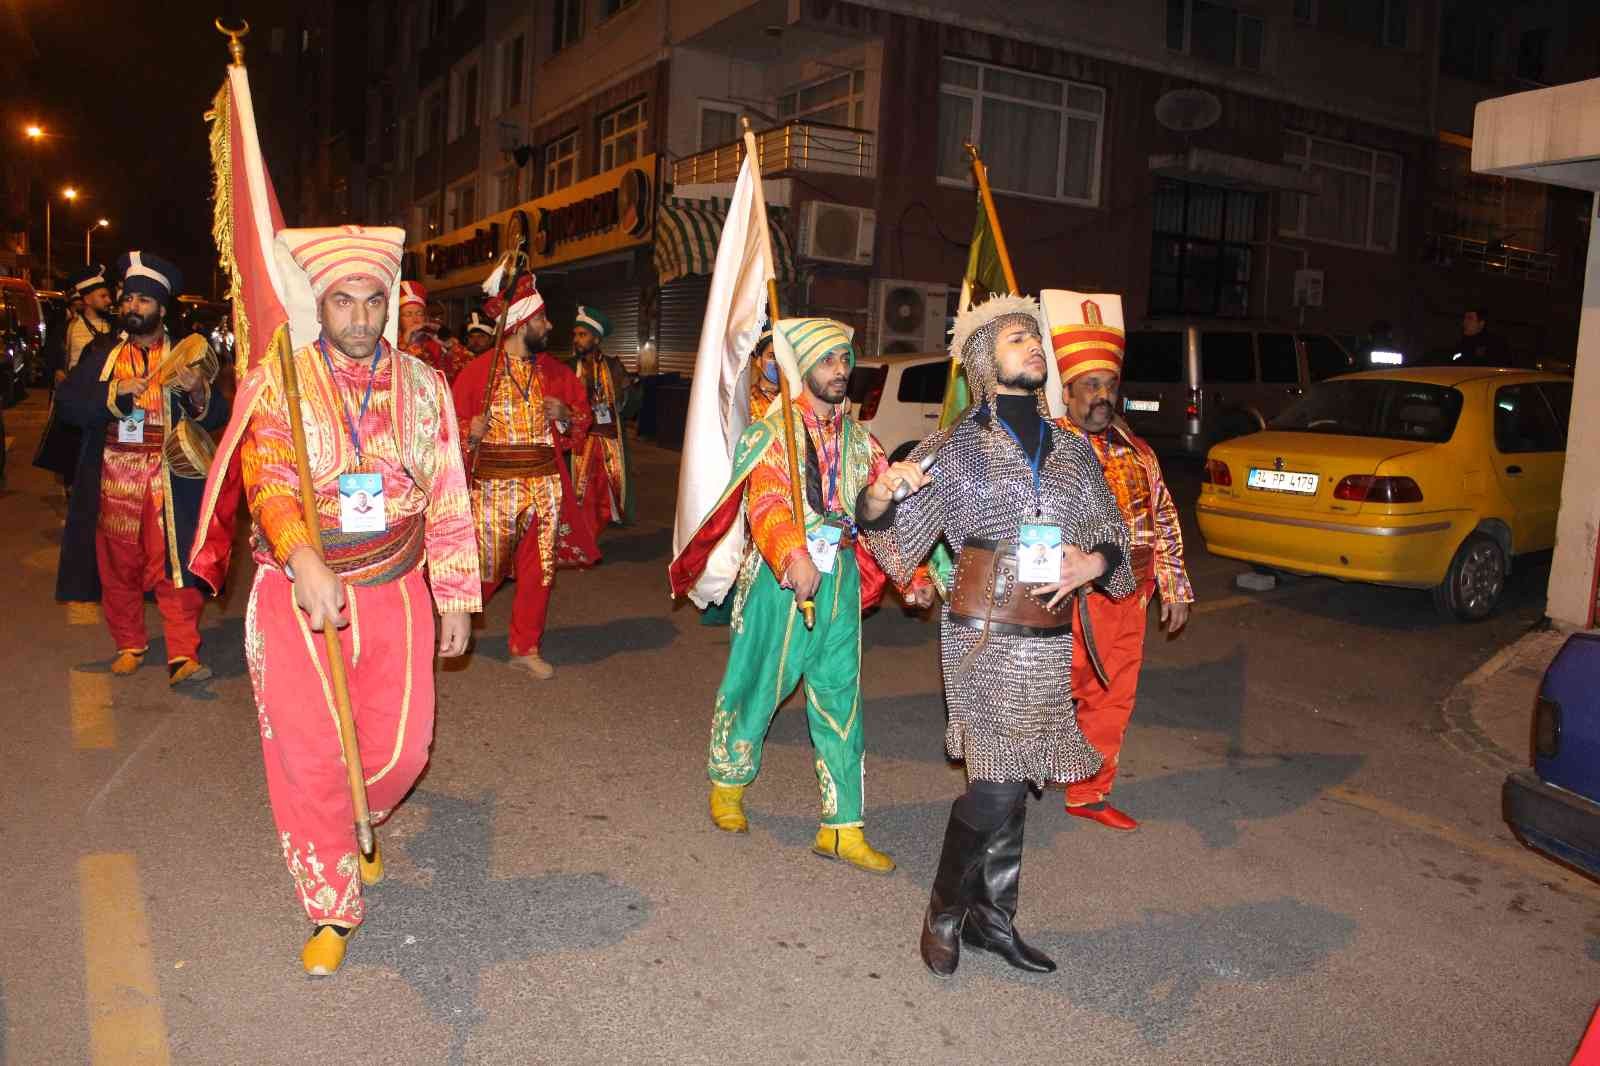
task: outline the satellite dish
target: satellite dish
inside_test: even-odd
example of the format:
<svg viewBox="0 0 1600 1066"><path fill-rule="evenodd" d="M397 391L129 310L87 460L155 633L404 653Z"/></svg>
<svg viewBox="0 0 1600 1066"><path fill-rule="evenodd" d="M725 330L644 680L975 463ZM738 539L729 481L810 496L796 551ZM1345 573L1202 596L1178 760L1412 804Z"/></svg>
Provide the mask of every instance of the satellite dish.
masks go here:
<svg viewBox="0 0 1600 1066"><path fill-rule="evenodd" d="M1222 106L1217 96L1206 90L1190 88L1167 91L1156 101L1155 116L1160 125L1175 132L1190 133L1206 129L1215 124L1221 118Z"/></svg>

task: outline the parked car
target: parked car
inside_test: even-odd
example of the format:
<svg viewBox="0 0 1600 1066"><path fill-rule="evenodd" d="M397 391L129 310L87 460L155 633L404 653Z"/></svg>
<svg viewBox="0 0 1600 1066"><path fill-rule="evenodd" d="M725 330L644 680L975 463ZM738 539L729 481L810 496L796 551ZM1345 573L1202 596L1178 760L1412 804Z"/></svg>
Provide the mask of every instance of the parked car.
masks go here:
<svg viewBox="0 0 1600 1066"><path fill-rule="evenodd" d="M0 402L8 404L17 402L24 396L28 385L36 380L42 369L42 353L45 331L45 323L42 306L32 286L20 278L0 277L0 358Z"/></svg>
<svg viewBox="0 0 1600 1066"><path fill-rule="evenodd" d="M904 458L918 442L937 430L948 378L951 360L946 352L886 355L863 357L852 371L848 393L855 417L868 426L892 461Z"/></svg>
<svg viewBox="0 0 1600 1066"><path fill-rule="evenodd" d="M1196 517L1210 552L1291 572L1407 587L1431 588L1441 612L1463 620L1482 619L1496 609L1514 558L1553 547L1573 386L1571 378L1535 371L1455 367L1363 372L1318 383L1263 431L1215 445L1208 453Z"/></svg>
<svg viewBox="0 0 1600 1066"><path fill-rule="evenodd" d="M1330 335L1284 327L1248 323L1155 321L1129 331L1121 389L1123 414L1133 429L1159 449L1201 455L1212 444L1260 429L1301 396L1309 384L1358 369L1353 352Z"/></svg>
<svg viewBox="0 0 1600 1066"><path fill-rule="evenodd" d="M1503 817L1523 843L1600 878L1600 634L1582 633L1570 637L1546 670L1536 702L1531 740L1532 767L1510 773L1501 787Z"/></svg>

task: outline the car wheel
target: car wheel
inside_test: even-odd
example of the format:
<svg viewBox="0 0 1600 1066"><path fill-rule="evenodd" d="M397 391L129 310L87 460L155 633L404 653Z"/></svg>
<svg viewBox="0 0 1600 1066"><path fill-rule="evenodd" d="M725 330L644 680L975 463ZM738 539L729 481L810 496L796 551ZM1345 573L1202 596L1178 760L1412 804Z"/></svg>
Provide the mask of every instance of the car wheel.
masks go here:
<svg viewBox="0 0 1600 1066"><path fill-rule="evenodd" d="M1475 532L1469 536L1457 550L1443 581L1433 592L1436 607L1448 618L1464 621L1480 621L1491 615L1499 603L1504 591L1507 572L1507 558L1498 540L1483 533Z"/></svg>
<svg viewBox="0 0 1600 1066"><path fill-rule="evenodd" d="M19 387L13 368L7 367L0 370L0 407L10 407L16 404L20 398L19 393Z"/></svg>

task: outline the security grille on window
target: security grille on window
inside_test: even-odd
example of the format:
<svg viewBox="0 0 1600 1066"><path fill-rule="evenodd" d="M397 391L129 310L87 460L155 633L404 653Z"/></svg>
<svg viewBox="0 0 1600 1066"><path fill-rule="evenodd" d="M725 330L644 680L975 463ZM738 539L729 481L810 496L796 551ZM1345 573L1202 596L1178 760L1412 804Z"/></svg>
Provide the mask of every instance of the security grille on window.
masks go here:
<svg viewBox="0 0 1600 1066"><path fill-rule="evenodd" d="M1152 314L1183 314L1241 318L1248 314L1253 260L1251 244L1255 239L1260 194L1163 179L1157 186L1154 201L1153 242L1150 302Z"/></svg>
<svg viewBox="0 0 1600 1066"><path fill-rule="evenodd" d="M964 142L970 140L979 147L994 190L1092 205L1099 200L1105 90L1098 87L1022 73L969 61L945 58L942 65L939 118L940 181L971 186L971 170Z"/></svg>
<svg viewBox="0 0 1600 1066"><path fill-rule="evenodd" d="M1352 247L1391 252L1396 250L1401 160L1394 154L1295 133L1285 134L1285 163L1297 166L1320 182L1320 191L1314 195L1291 193L1281 196L1279 230L1281 234Z"/></svg>
<svg viewBox="0 0 1600 1066"><path fill-rule="evenodd" d="M647 128L647 102L640 100L602 117L599 126L599 138L600 150L599 169L603 172L630 162L644 154L644 141Z"/></svg>
<svg viewBox="0 0 1600 1066"><path fill-rule="evenodd" d="M522 101L524 73L524 59L525 37L519 33L501 44L499 56L500 93L499 109L503 111L520 105Z"/></svg>
<svg viewBox="0 0 1600 1066"><path fill-rule="evenodd" d="M554 0L553 14L552 52L558 52L576 43L581 39L583 31L583 0Z"/></svg>
<svg viewBox="0 0 1600 1066"><path fill-rule="evenodd" d="M1167 48L1212 62L1248 70L1261 70L1264 36L1264 19L1242 14L1229 5L1208 0L1167 0Z"/></svg>
<svg viewBox="0 0 1600 1066"><path fill-rule="evenodd" d="M572 185L576 179L577 138L575 130L550 143L545 150L545 172L544 191L548 193Z"/></svg>
<svg viewBox="0 0 1600 1066"><path fill-rule="evenodd" d="M778 117L785 122L803 120L847 126L863 127L865 117L865 72L859 70L852 72L844 72L794 89L778 98Z"/></svg>

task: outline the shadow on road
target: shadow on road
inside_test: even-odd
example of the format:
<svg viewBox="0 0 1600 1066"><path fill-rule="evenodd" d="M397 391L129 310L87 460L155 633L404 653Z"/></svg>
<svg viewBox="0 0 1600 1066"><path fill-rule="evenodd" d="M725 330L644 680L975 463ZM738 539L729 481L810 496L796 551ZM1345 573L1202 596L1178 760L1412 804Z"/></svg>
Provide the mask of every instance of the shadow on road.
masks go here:
<svg viewBox="0 0 1600 1066"><path fill-rule="evenodd" d="M601 545L603 560L602 565L608 563L661 561L666 562L671 551L672 530L668 528L651 530L607 533Z"/></svg>
<svg viewBox="0 0 1600 1066"><path fill-rule="evenodd" d="M596 663L624 653L657 650L667 647L677 638L677 628L669 618L657 616L633 616L598 624L562 627L547 631L541 650L542 656L555 666L576 666ZM481 635L475 639L472 654L501 662L510 662L508 634Z"/></svg>

